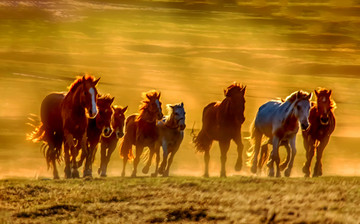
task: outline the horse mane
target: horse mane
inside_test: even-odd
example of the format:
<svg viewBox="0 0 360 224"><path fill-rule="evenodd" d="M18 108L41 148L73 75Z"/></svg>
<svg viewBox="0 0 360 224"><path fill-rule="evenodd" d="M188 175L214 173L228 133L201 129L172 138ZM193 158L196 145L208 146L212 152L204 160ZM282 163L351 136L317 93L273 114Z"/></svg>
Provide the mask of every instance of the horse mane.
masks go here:
<svg viewBox="0 0 360 224"><path fill-rule="evenodd" d="M237 92L243 91L245 88L245 86L244 86L240 83L235 82L232 84L224 90L224 94L226 97L230 97L231 96Z"/></svg>
<svg viewBox="0 0 360 224"><path fill-rule="evenodd" d="M325 95L329 94L329 91L331 91L325 88L318 88L317 92L318 92L319 95L327 94ZM330 108L332 111L336 109L336 105L335 101L331 98L331 94L329 97L330 103ZM317 106L317 101L316 102L315 100L314 105Z"/></svg>
<svg viewBox="0 0 360 224"><path fill-rule="evenodd" d="M95 81L95 77L91 75L85 74L82 76L77 76L75 81L68 87L70 93L71 91L72 93L76 90L79 85L87 81L95 82L93 81Z"/></svg>
<svg viewBox="0 0 360 224"><path fill-rule="evenodd" d="M98 99L98 103L100 100L103 104L108 105L110 104L111 105L113 101L113 97L109 94L104 94L106 95L100 95Z"/></svg>
<svg viewBox="0 0 360 224"><path fill-rule="evenodd" d="M160 97L160 92L159 92L155 90L150 90L150 91L142 93L142 97L145 99L142 101L142 105L140 105L139 110L139 114L137 120L137 121L141 119L142 118L145 111L148 107L150 102L150 99L155 98L159 99Z"/></svg>
<svg viewBox="0 0 360 224"><path fill-rule="evenodd" d="M288 96L288 97L284 100L289 102L292 103L297 99L302 99L306 98L309 94L306 92L301 90L299 91L294 92Z"/></svg>

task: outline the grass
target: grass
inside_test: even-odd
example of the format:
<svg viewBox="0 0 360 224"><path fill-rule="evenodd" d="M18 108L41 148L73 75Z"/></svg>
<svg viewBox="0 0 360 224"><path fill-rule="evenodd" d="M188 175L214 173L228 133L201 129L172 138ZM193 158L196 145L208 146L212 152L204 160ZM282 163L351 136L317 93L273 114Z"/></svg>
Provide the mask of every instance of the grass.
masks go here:
<svg viewBox="0 0 360 224"><path fill-rule="evenodd" d="M359 177L325 177L313 179L295 178L282 178L276 179L238 176L227 178L206 178L184 177L156 178L121 178L62 180L55 181L49 180L9 179L0 181L0 223L150 223L173 222L239 223L355 223L360 217L360 210L358 206L360 200Z"/></svg>

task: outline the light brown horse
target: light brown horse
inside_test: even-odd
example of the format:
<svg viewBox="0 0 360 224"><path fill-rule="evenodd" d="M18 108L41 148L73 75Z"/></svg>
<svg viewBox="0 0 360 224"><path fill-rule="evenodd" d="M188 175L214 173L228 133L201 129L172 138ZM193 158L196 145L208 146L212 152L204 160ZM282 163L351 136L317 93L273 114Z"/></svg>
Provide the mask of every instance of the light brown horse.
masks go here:
<svg viewBox="0 0 360 224"><path fill-rule="evenodd" d="M44 151L45 158L47 163L48 169L51 168L53 169L53 175L54 179L59 179L59 176L56 164L56 162L60 163L61 159L62 148L63 138L63 128L61 116L61 104L65 96L65 93L51 93L44 98L41 104L40 114L41 122L39 126L35 128L33 132L27 136L27 139L36 142L43 142L41 147Z"/></svg>
<svg viewBox="0 0 360 224"><path fill-rule="evenodd" d="M111 156L117 145L119 139L123 137L124 135L123 129L125 121L125 113L127 109L127 106L123 108L119 106L114 106L112 107L113 111L113 114L111 122L111 125L114 131L112 133L109 137L103 136L102 135L100 140L101 144L101 158L100 167L98 170L98 174L102 177L106 177L107 167Z"/></svg>
<svg viewBox="0 0 360 224"><path fill-rule="evenodd" d="M310 125L309 129L302 132L303 138L304 147L306 151L306 163L304 164L303 171L306 177L310 177L310 171L311 161L316 151L316 163L314 169L313 177L322 176L322 163L321 161L324 150L329 141L330 137L333 132L335 128L335 120L334 111L336 107L335 101L330 98L333 91L322 88L314 91L317 98L317 100L311 108L309 118Z"/></svg>
<svg viewBox="0 0 360 224"><path fill-rule="evenodd" d="M123 158L123 165L122 176L125 176L125 170L127 161L133 159L132 146L134 144L136 148L136 152L134 160L134 168L131 176L136 178L137 168L144 147L149 147L152 152L154 149L156 140L158 139L159 135L156 125L156 121L162 119L163 115L161 107L160 97L160 93L154 90L142 94L144 99L142 104L138 115L136 114L130 116L126 119L125 132L125 136L120 148L120 153Z"/></svg>
<svg viewBox="0 0 360 224"><path fill-rule="evenodd" d="M209 152L213 141L218 140L221 152L221 168L220 177L226 177L225 165L227 158L227 153L230 145L230 141L234 140L237 145L238 158L235 167L235 171L240 171L242 167L242 158L243 144L241 138L241 126L245 120L244 114L245 106L245 98L244 98L246 87L241 84L235 83L224 90L225 99L221 102L212 102L205 107L203 111L202 124L203 122L202 128L196 137L194 135L193 141L195 144L197 150L205 153L204 157L205 165L205 171L204 176L209 177L208 169L210 157Z"/></svg>
<svg viewBox="0 0 360 224"><path fill-rule="evenodd" d="M83 77L79 77L71 85L68 92L63 100L60 108L63 127L64 139L65 169L65 174L66 178L71 178L69 177L79 178L78 165L76 158L79 152L78 148L75 143L80 144L84 154L88 155L87 137L88 118L95 118L98 112L97 105L98 93L96 87L99 79L95 80L94 76L84 75Z"/></svg>
<svg viewBox="0 0 360 224"><path fill-rule="evenodd" d="M80 167L85 159L85 166L83 172L83 176L85 177L87 176L92 177L92 163L94 162L98 144L101 136L108 137L112 134L111 121L113 113L112 104L115 98L108 95L102 95L97 99L98 115L93 119L88 119L87 136L87 140L88 152L87 157L83 152L81 155L81 159L78 165ZM77 146L80 147L80 144Z"/></svg>

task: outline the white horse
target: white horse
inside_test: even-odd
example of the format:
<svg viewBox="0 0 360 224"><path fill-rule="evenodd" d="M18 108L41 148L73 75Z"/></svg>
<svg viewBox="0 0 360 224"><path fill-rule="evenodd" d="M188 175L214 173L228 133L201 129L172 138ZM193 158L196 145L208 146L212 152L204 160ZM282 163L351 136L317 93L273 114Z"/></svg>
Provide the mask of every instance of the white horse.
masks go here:
<svg viewBox="0 0 360 224"><path fill-rule="evenodd" d="M156 154L156 163L155 172L151 175L157 177L158 173L164 176L168 176L170 167L172 163L174 156L178 150L182 141L184 136L185 122L185 116L184 103L173 105L167 105L169 115L165 116L162 120L158 121L157 126L159 133L159 138L155 144L155 148L154 151L150 151L150 155L148 159L147 163L143 169L143 173L148 173L151 163L153 155ZM159 169L160 155L160 145L163 149L163 159ZM168 157L170 153L170 157Z"/></svg>
<svg viewBox="0 0 360 224"><path fill-rule="evenodd" d="M285 176L290 176L291 171L296 153L296 147L295 143L296 139L296 135L299 129L298 121L300 122L302 130L306 130L309 126L309 122L308 117L311 104L310 102L311 94L302 91L298 91L293 93L284 100L286 101L274 100L270 101L261 106L251 127L251 136L252 142L255 146L250 148L254 152L250 152L252 156L252 163L251 172L256 173L258 165L258 156L263 134L270 139L266 144L270 142L273 146L268 164L269 170L268 176L274 176L274 169L273 164L275 160L277 170L276 171L276 177L281 177L279 164L280 162L279 151L278 151L280 144L290 144L291 154L287 169L285 171ZM259 161L259 168L262 163L262 161Z"/></svg>

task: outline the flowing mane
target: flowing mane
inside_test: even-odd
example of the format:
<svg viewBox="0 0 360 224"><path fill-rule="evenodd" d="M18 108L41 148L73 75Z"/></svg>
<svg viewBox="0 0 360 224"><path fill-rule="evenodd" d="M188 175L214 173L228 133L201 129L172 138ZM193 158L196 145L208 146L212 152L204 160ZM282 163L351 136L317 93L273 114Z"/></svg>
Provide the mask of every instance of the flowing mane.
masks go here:
<svg viewBox="0 0 360 224"><path fill-rule="evenodd" d="M149 105L149 104L153 98L159 99L160 97L160 93L158 91L154 90L150 90L150 91L142 93L142 97L145 99L142 101L142 105L140 105L139 110L139 114L137 120L137 121L144 117L144 112L148 109Z"/></svg>
<svg viewBox="0 0 360 224"><path fill-rule="evenodd" d="M292 103L297 99L305 99L309 94L306 92L301 90L299 91L294 92L285 99L285 101L287 101L291 103Z"/></svg>
<svg viewBox="0 0 360 224"><path fill-rule="evenodd" d="M245 87L242 84L234 82L233 84L232 84L224 90L224 94L226 97L230 97L237 92L239 92L243 90L244 90Z"/></svg>
<svg viewBox="0 0 360 224"><path fill-rule="evenodd" d="M77 76L75 81L68 87L69 91L69 93L75 91L79 85L87 81L95 82L95 77L87 74L83 75L85 76Z"/></svg>
<svg viewBox="0 0 360 224"><path fill-rule="evenodd" d="M111 105L113 101L113 97L111 95L107 94L103 95L99 95L98 102L98 104L109 105Z"/></svg>

